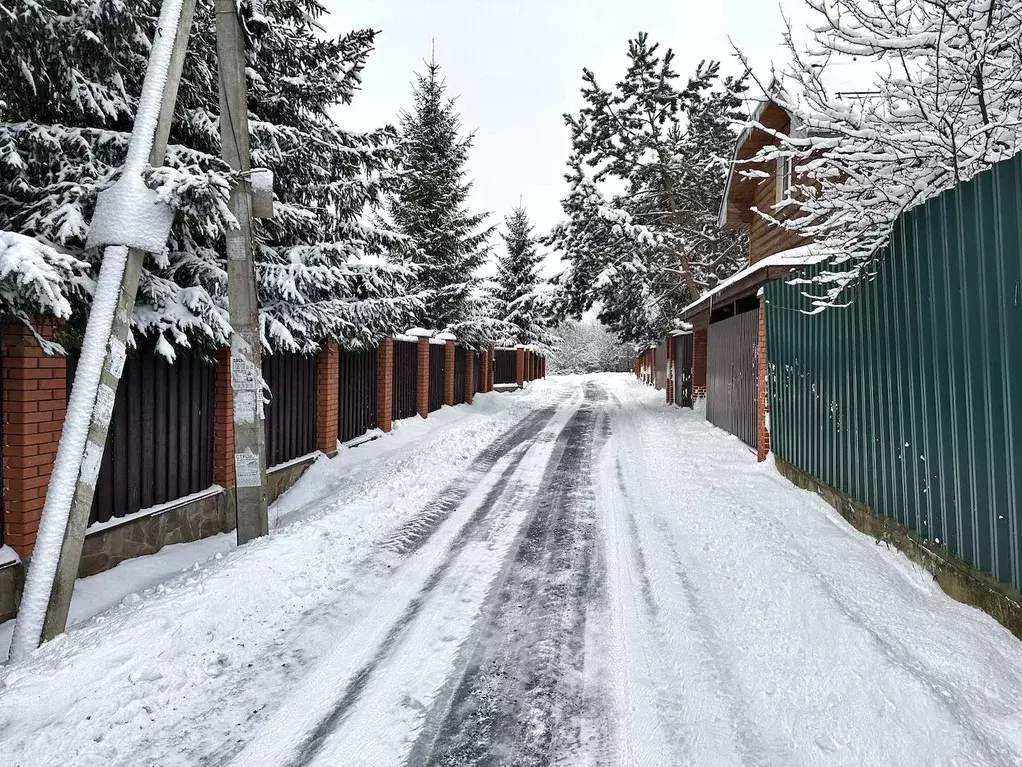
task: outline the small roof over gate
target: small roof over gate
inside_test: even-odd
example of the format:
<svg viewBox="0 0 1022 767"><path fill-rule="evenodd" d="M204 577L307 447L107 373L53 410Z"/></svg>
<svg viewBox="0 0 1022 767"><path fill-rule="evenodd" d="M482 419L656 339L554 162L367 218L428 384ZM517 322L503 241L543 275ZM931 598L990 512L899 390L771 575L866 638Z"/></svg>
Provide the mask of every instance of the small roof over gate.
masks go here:
<svg viewBox="0 0 1022 767"><path fill-rule="evenodd" d="M769 281L785 277L803 266L819 262L826 257L816 253L812 245L805 245L766 257L738 272L687 306L681 313L681 319L705 327L712 308L753 294Z"/></svg>

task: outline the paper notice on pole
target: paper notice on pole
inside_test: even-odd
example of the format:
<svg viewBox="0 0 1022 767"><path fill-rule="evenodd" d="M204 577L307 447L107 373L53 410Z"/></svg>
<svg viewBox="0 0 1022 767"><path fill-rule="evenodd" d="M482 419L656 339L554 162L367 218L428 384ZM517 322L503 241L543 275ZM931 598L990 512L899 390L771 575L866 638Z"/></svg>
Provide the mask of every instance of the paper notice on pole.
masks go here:
<svg viewBox="0 0 1022 767"><path fill-rule="evenodd" d="M109 371L111 375L119 380L121 378L126 358L126 346L119 338L111 338L109 342Z"/></svg>
<svg viewBox="0 0 1022 767"><path fill-rule="evenodd" d="M240 236L228 236L227 243L227 256L230 261L241 261L246 260L247 256L244 237Z"/></svg>
<svg viewBox="0 0 1022 767"><path fill-rule="evenodd" d="M261 414L261 399L260 392L250 389L240 389L235 392L235 398L234 419L236 423L255 423Z"/></svg>
<svg viewBox="0 0 1022 767"><path fill-rule="evenodd" d="M261 377L257 372L254 365L248 360L240 356L232 356L231 361L231 368L232 384L235 391L244 390L256 390L261 389Z"/></svg>
<svg viewBox="0 0 1022 767"><path fill-rule="evenodd" d="M261 485L260 466L259 458L256 454L249 452L235 454L236 483L237 487L258 487Z"/></svg>
<svg viewBox="0 0 1022 767"><path fill-rule="evenodd" d="M80 481L86 485L94 488L101 468L103 453L103 446L97 444L89 440L86 446L81 466L79 477Z"/></svg>
<svg viewBox="0 0 1022 767"><path fill-rule="evenodd" d="M94 411L95 417L105 424L109 424L113 413L115 398L115 391L106 385L101 385L97 393L96 401Z"/></svg>

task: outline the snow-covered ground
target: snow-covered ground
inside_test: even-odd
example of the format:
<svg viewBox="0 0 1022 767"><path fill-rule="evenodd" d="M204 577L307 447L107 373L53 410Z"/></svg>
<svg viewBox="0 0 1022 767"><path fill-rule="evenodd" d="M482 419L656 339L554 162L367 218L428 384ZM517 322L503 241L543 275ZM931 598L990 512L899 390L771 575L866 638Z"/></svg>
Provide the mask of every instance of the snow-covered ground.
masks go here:
<svg viewBox="0 0 1022 767"><path fill-rule="evenodd" d="M178 547L79 583L78 625L17 667L0 669L0 755L11 764L466 764L478 762L528 764L1022 764L1022 645L988 616L948 599L928 576L897 553L856 532L818 498L793 487L736 440L709 426L697 413L664 407L662 396L622 374L535 381L524 393L483 396L476 407L446 408L426 421L403 422L395 434L317 464L272 510L279 525L269 537L239 549L225 537Z"/></svg>

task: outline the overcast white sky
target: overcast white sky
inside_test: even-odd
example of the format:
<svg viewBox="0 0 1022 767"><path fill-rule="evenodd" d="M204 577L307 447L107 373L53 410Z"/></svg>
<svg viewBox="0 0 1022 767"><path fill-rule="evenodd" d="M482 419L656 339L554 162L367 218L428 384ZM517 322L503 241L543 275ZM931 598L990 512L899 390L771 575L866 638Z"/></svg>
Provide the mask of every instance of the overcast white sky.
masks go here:
<svg viewBox="0 0 1022 767"><path fill-rule="evenodd" d="M624 73L628 38L646 30L652 39L676 50L676 70L684 77L703 59L722 59L725 71L738 73L729 37L750 56L761 77L767 78L771 61L782 64L782 7L770 0L322 0L330 12L324 23L331 35L366 26L382 31L365 70L363 92L337 116L347 128L366 129L397 120L398 111L411 105L413 74L429 56L431 40L435 40L437 60L442 64L451 95L457 95L464 128L477 131L468 169L475 183L471 202L476 210L492 211L499 220L522 198L540 232L546 232L560 217L559 201L567 189L561 177L571 144L561 114L579 108L582 67L593 68L600 82L609 86ZM803 22L808 16L801 0L782 0L784 12Z"/></svg>

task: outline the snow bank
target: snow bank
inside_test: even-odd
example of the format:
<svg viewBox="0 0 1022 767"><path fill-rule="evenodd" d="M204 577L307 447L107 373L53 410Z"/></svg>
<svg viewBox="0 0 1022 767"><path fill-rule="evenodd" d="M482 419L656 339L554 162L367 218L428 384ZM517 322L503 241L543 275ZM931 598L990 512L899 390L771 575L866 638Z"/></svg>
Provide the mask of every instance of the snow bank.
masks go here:
<svg viewBox="0 0 1022 767"><path fill-rule="evenodd" d="M565 386L537 381L521 393L480 395L477 406L444 407L429 417L398 422L393 434L318 462L270 509L279 529L239 549L229 535L168 549L79 582L72 610L75 621L116 601L113 607L74 626L70 632L47 643L20 664L0 669L0 748L11 763L133 763L144 753L150 762L191 765L251 732L272 710L265 701L277 701L336 642L338 621L373 602L374 592L357 578L364 559L390 534L417 513L495 439L535 409L551 402ZM190 562L202 562L167 580L160 579Z"/></svg>

